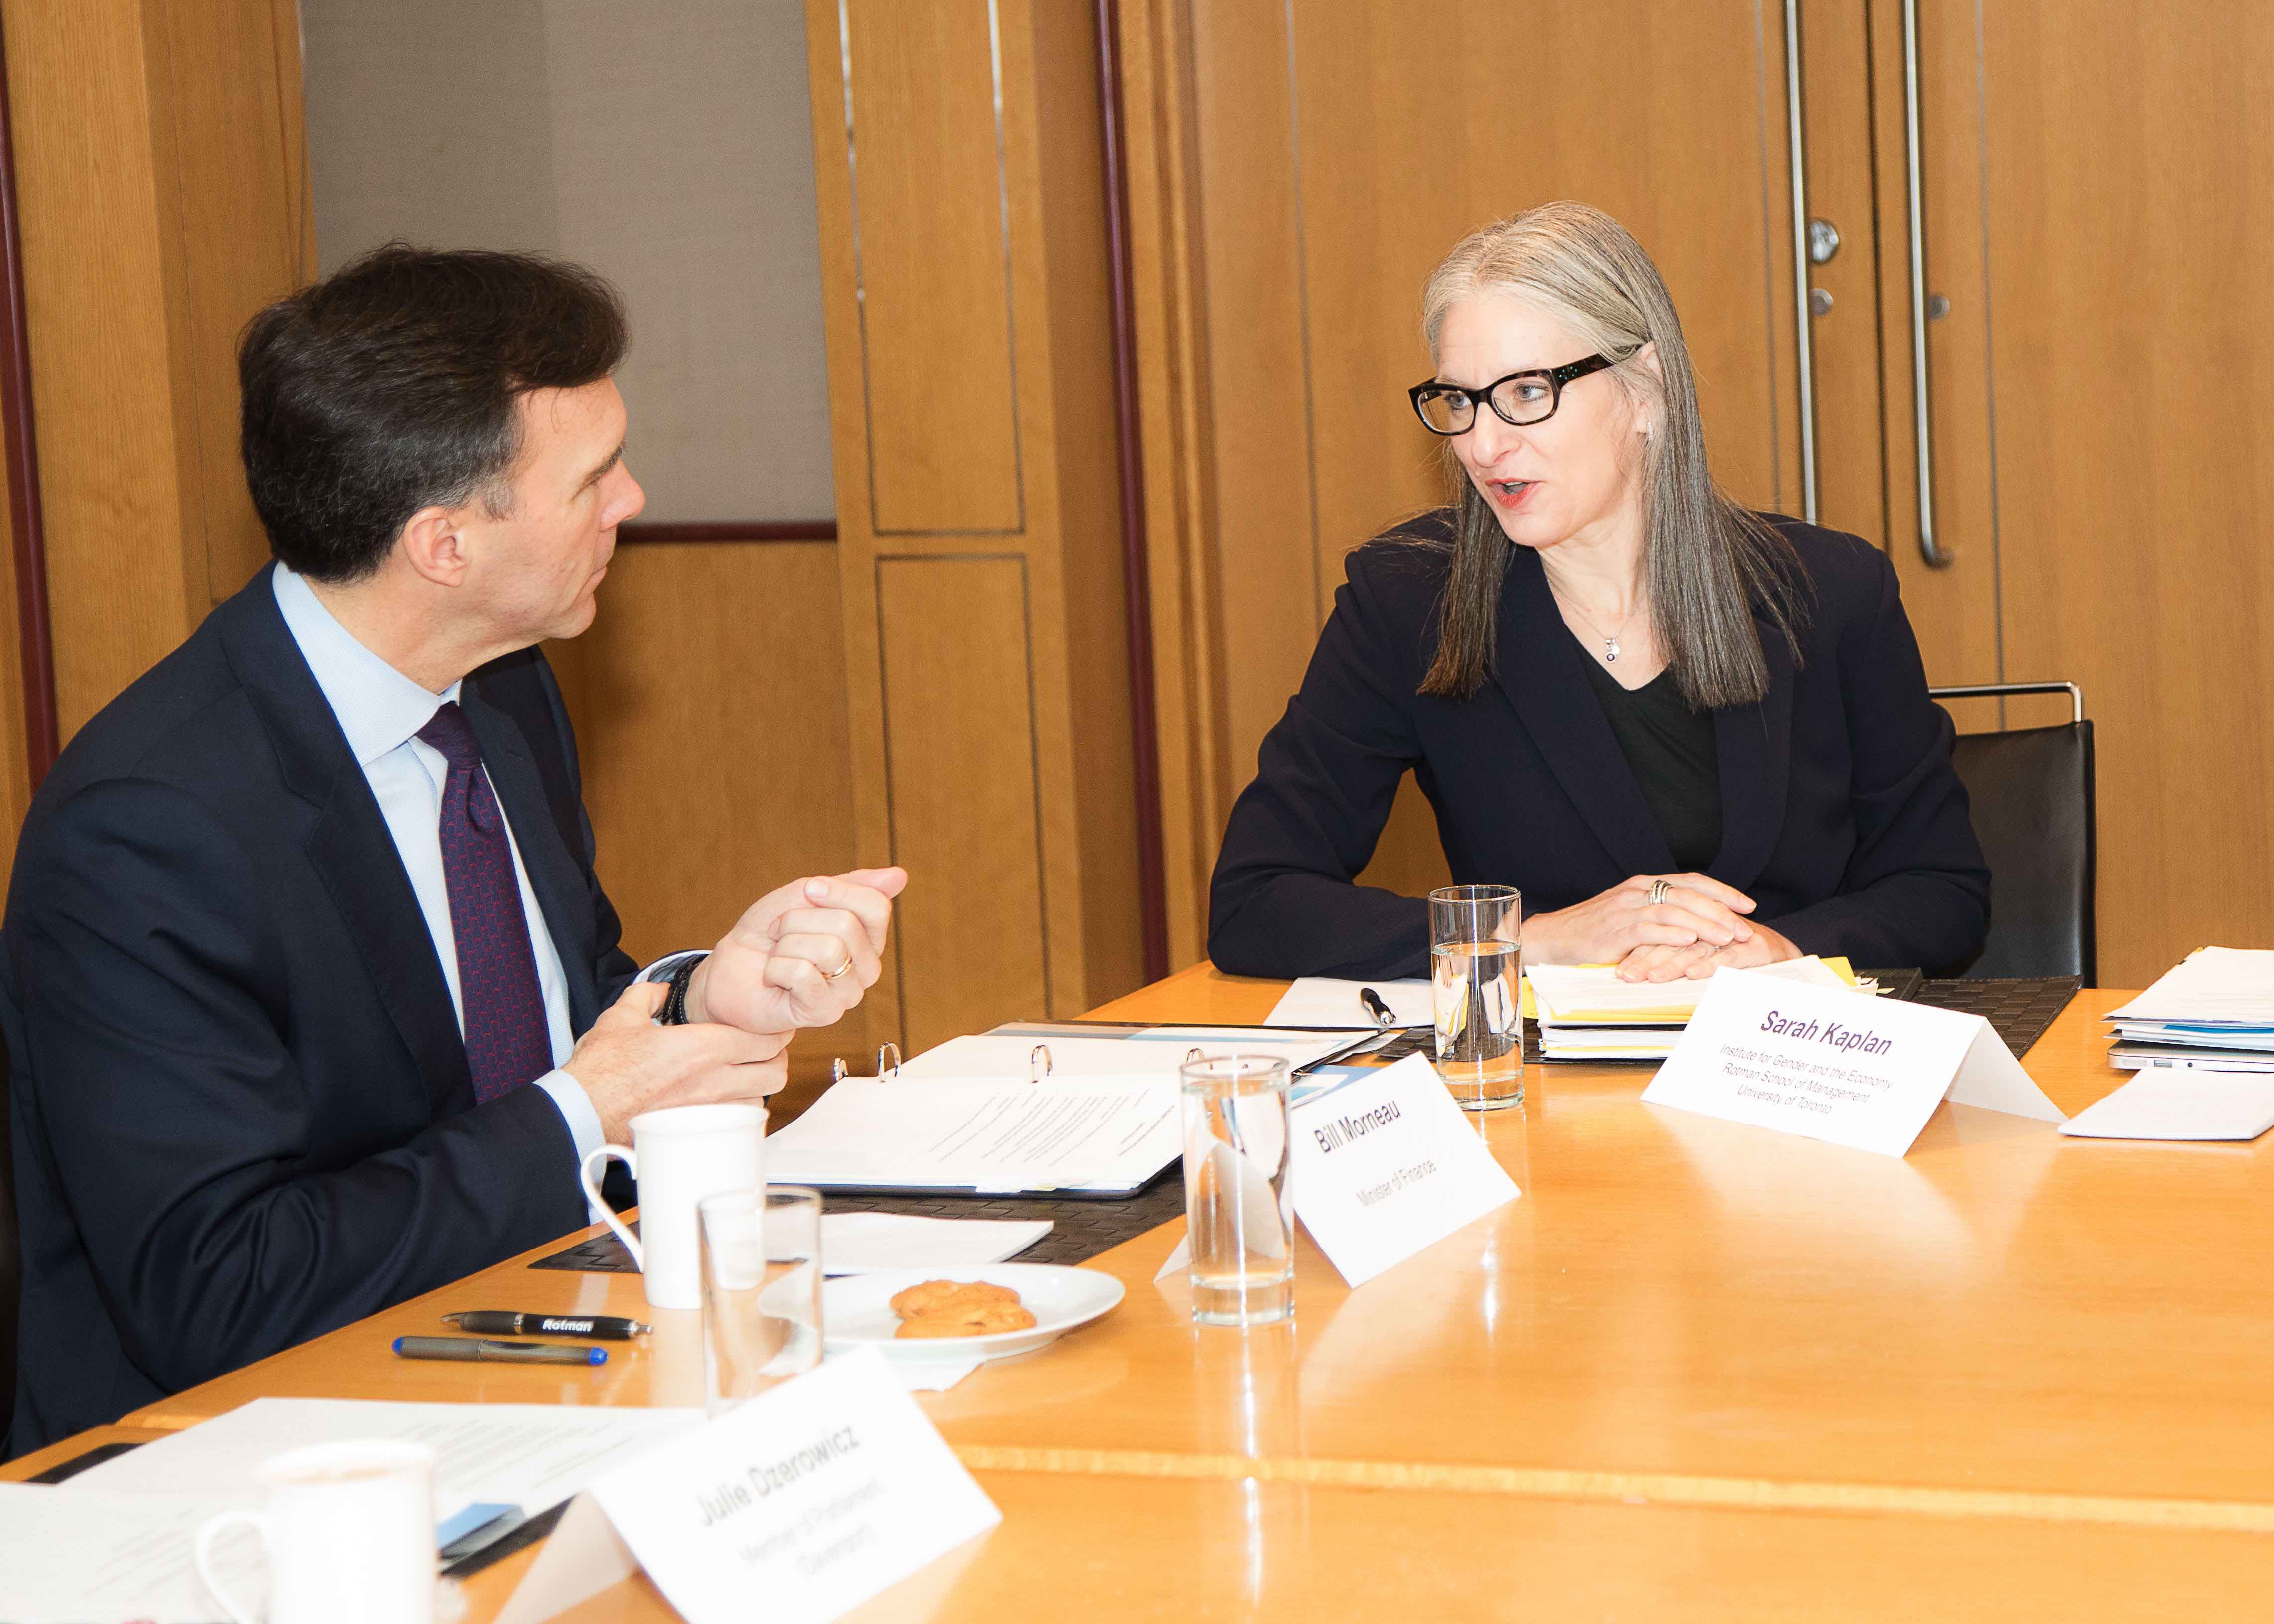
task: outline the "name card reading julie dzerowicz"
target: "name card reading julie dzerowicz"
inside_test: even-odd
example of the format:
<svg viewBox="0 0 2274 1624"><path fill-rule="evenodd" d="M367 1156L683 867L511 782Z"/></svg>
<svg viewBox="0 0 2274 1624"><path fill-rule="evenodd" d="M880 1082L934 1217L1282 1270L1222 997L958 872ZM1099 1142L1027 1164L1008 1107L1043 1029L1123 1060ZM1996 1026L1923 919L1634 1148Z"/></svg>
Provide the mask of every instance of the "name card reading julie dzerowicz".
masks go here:
<svg viewBox="0 0 2274 1624"><path fill-rule="evenodd" d="M998 1523L1001 1515L877 1352L864 1349L839 1357L606 1475L574 1500L499 1621L545 1620L627 1575L635 1559L674 1609L692 1624L823 1624Z"/></svg>
<svg viewBox="0 0 2274 1624"><path fill-rule="evenodd" d="M1884 1154L1904 1156L1942 1100L2058 1124L2065 1120L1983 1018L1849 990L1807 985L1735 968L1715 974L1674 1050L1641 1099Z"/></svg>
<svg viewBox="0 0 2274 1624"><path fill-rule="evenodd" d="M1519 1192L1425 1057L1416 1055L1388 1067L1360 1070L1352 1080L1304 1100L1291 1110L1293 1203L1300 1221L1349 1285L1355 1287L1518 1196Z"/></svg>

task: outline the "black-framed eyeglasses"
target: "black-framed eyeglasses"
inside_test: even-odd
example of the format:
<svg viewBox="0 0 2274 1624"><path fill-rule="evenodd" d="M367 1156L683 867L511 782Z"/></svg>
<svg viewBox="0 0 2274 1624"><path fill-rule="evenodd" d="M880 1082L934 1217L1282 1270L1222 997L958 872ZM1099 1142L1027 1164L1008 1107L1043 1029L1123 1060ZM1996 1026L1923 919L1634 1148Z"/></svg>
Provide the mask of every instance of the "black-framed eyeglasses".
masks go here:
<svg viewBox="0 0 2274 1624"><path fill-rule="evenodd" d="M1545 421L1557 411L1563 387L1575 380L1616 365L1612 358L1600 353L1552 369L1528 369L1510 373L1478 390L1432 379L1412 387L1408 394L1416 412L1429 432L1451 438L1465 432L1474 425L1478 406L1488 404L1495 414L1511 426L1526 426Z"/></svg>

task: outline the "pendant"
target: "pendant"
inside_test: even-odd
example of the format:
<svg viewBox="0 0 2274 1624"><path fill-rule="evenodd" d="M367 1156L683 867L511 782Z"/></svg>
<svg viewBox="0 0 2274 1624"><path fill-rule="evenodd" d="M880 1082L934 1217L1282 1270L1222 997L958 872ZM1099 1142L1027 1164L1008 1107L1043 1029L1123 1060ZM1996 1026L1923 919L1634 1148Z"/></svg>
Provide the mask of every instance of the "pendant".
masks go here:
<svg viewBox="0 0 2274 1624"><path fill-rule="evenodd" d="M1603 657L1606 663L1615 663L1618 658L1621 650L1617 641L1615 637L1607 639Z"/></svg>

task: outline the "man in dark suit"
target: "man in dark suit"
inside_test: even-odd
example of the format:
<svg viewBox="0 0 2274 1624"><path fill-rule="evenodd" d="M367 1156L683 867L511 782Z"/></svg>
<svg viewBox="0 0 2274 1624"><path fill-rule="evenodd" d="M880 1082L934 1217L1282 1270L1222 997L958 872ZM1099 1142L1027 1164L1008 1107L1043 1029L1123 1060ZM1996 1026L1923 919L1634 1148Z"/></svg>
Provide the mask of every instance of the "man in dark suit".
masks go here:
<svg viewBox="0 0 2274 1624"><path fill-rule="evenodd" d="M577 1161L646 1109L760 1096L780 1086L790 1034L836 1019L873 981L902 873L892 868L793 883L753 905L712 953L675 954L642 971L618 946L619 922L596 876L572 730L538 642L584 630L620 525L644 504L621 456L626 414L612 378L627 339L613 291L580 269L525 256L432 253L390 245L259 315L239 351L247 478L277 560L79 733L36 796L19 844L0 954L25 1271L13 1451L38 1447L537 1245L588 1222Z"/></svg>

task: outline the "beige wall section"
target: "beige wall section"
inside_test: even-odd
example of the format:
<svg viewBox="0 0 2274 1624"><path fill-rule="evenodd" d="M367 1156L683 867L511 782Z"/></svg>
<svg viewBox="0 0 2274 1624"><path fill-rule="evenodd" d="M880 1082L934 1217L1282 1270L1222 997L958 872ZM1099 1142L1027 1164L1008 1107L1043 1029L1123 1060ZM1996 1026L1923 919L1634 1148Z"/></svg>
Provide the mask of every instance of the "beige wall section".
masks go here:
<svg viewBox="0 0 2274 1624"><path fill-rule="evenodd" d="M1096 57L1088 7L1068 1L809 0L808 16L829 346L855 801L862 849L887 841L914 875L880 1004L902 1011L915 1044L1004 1019L1073 1014L1142 980L1123 613ZM902 199L919 223L942 201L961 199L937 250L876 214ZM893 377L912 380L889 417L874 409ZM1019 623L1009 613L1014 579L1025 605ZM932 385L953 376L968 384L943 396Z"/></svg>
<svg viewBox="0 0 2274 1624"><path fill-rule="evenodd" d="M588 810L596 831L599 871L623 921L625 948L641 959L716 941L749 902L798 875L839 872L856 865L844 708L834 687L843 665L835 547L822 543L747 545L655 544L619 550L600 592L595 624L576 641L546 645L577 731ZM865 1004L830 1031L804 1035L793 1049L794 1074L804 1079L825 1073L831 1056L857 1058L866 1046L870 1008Z"/></svg>
<svg viewBox="0 0 2274 1624"><path fill-rule="evenodd" d="M630 12L617 0L303 0L319 236L326 270L395 235L433 246L536 249L591 264L622 289L633 319L634 350L621 375L651 523L825 520L833 509L801 0L652 0Z"/></svg>
<svg viewBox="0 0 2274 1624"><path fill-rule="evenodd" d="M290 9L265 0L233 0L199 9L193 26L181 8L116 1L6 0L0 11L6 36L59 714L64 737L180 641L264 551L237 470L232 350L237 329L260 305L292 287L305 265L305 188L296 154L298 55L283 36Z"/></svg>

